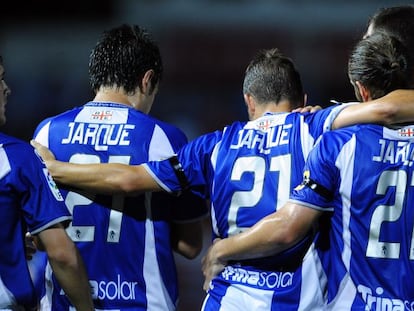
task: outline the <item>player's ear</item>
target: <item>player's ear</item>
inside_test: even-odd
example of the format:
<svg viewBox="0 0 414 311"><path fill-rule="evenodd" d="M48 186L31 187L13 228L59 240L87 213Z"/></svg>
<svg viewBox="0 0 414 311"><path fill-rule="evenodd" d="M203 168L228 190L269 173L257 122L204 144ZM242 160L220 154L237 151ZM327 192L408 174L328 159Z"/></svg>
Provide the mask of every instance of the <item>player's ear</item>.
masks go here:
<svg viewBox="0 0 414 311"><path fill-rule="evenodd" d="M249 94L244 94L244 101L245 101L249 116L253 116L255 111L255 101L253 97Z"/></svg>
<svg viewBox="0 0 414 311"><path fill-rule="evenodd" d="M355 84L357 88L358 92L360 96L359 100L360 99L363 102L369 101L371 98L369 90L359 81L355 81Z"/></svg>
<svg viewBox="0 0 414 311"><path fill-rule="evenodd" d="M307 93L304 93L304 97L303 106L304 108L307 104Z"/></svg>
<svg viewBox="0 0 414 311"><path fill-rule="evenodd" d="M142 90L141 90L143 94L151 94L153 90L152 79L154 75L154 71L151 69L147 71L146 71L142 79Z"/></svg>

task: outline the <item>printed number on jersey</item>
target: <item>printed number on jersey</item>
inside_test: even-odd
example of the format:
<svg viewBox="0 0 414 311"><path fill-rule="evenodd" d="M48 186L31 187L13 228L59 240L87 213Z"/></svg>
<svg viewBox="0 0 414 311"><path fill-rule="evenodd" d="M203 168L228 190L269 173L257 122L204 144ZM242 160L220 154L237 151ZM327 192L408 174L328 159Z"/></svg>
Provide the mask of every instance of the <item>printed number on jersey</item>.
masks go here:
<svg viewBox="0 0 414 311"><path fill-rule="evenodd" d="M386 195L387 189L390 187L395 187L395 203L392 205L381 205L377 206L372 216L370 226L369 239L366 254L367 257L380 258L396 259L400 258L400 253L401 243L396 241L384 241L384 239L381 235L381 230L393 230L391 228L386 222L392 223L396 226L399 224L395 223L400 219L403 211L403 204L405 199L407 180L407 172L402 170L397 171L383 171L378 182L376 193L378 195ZM414 260L414 231L412 232L410 246L410 260ZM410 186L414 186L414 175L410 181Z"/></svg>
<svg viewBox="0 0 414 311"><path fill-rule="evenodd" d="M274 203L275 207L275 210L286 202L290 194L291 162L291 157L290 153L285 155L275 156L271 158L269 169L266 166L266 162L264 158L258 156L242 157L238 158L234 163L231 175L231 181L240 181L244 173L249 172L254 172L254 180L252 188L241 191L235 191L232 197L229 210L228 221L228 236L243 232L246 228L237 226L237 218L240 208L254 208L266 194L263 193L267 173L268 174L279 172L279 177L277 193L277 202Z"/></svg>
<svg viewBox="0 0 414 311"><path fill-rule="evenodd" d="M79 226L71 224L67 229L68 234L74 242L93 242L95 238L95 225L85 225ZM120 242L119 241L123 213L111 209L110 214L109 224L107 232L107 242L114 243ZM93 198L88 198L75 192L70 191L66 197L65 203L73 216L74 212L74 208L85 208L92 203ZM81 164L86 164L101 163L100 158L96 155L75 154L71 157L69 162ZM130 156L110 156L108 163L118 163L129 164L130 160ZM117 206L121 208L124 202L124 197L120 195L114 195L112 199L112 206L116 208Z"/></svg>

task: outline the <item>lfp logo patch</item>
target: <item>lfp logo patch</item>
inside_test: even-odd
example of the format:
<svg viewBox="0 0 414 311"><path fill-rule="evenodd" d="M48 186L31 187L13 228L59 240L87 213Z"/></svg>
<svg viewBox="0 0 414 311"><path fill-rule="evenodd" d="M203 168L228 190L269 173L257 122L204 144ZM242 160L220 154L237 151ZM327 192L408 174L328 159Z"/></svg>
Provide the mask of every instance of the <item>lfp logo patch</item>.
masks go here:
<svg viewBox="0 0 414 311"><path fill-rule="evenodd" d="M54 196L57 201L63 201L63 197L58 188L55 182L49 172L45 167L43 170L43 171L49 187Z"/></svg>

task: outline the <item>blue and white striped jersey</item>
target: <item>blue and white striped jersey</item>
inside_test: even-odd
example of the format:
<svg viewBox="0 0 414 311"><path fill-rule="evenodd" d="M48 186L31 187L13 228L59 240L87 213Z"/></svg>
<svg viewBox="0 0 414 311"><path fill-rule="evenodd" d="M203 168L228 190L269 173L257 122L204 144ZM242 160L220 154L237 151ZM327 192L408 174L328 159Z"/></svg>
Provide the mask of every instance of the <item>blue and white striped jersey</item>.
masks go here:
<svg viewBox="0 0 414 311"><path fill-rule="evenodd" d="M200 198L190 193L192 199L182 200L165 193L148 193L136 197L110 196L96 196L62 189L66 204L73 215L73 221L67 231L78 247L87 267L96 308L102 310L175 310L178 296L177 279L174 260L170 242L170 226L172 222L184 222L205 216L207 212L205 205ZM127 106L115 103L90 102L82 107L74 109L42 122L36 131L36 140L48 146L59 160L76 163L102 163L115 162L129 164L139 164L147 161L164 159L175 153L187 140L183 132L174 127ZM54 287L45 297L43 306L51 305L54 310L69 310L69 303L55 282ZM108 209L111 205L124 206L124 213Z"/></svg>
<svg viewBox="0 0 414 311"><path fill-rule="evenodd" d="M318 209L331 213L329 232L318 245L328 277L328 293L331 310L414 310L414 287L412 283L414 276L414 211L412 204L414 197L414 126L409 126L398 130L394 130L374 125L360 125L326 133L309 156L304 172L305 180L323 187L319 194L308 187L298 188L292 195L291 200Z"/></svg>
<svg viewBox="0 0 414 311"><path fill-rule="evenodd" d="M293 187L300 183L305 160L315 141L325 130L329 130L332 122L343 106L334 106L313 114L286 113L276 114L267 113L260 118L246 123L236 122L228 126L224 130L211 133L194 140L181 149L177 155L191 188L211 200L211 214L214 234L218 237L223 238L239 233L252 226L262 218L272 213L286 202ZM314 273L307 278L302 278L300 261L292 266L292 256L279 256L271 258L239 263L230 266L214 280L204 310L217 309L216 303L226 310L234 310L224 302L233 292L227 288L231 285L233 290L239 286L247 286L257 290L259 296L266 300L268 310L302 310L300 304L309 305L322 295L318 282L317 268L312 260L307 261ZM170 192L179 192L182 186L176 177L169 161L145 163L148 171L164 189ZM257 304L250 299L243 300L234 293L235 304L239 310L256 310ZM300 288L306 286L306 292Z"/></svg>
<svg viewBox="0 0 414 311"><path fill-rule="evenodd" d="M24 236L27 231L34 235L55 224L69 221L72 217L63 202L63 198L41 160L36 156L32 147L27 143L12 137L0 133L0 243L1 247L0 258L0 309L17 309L16 304L28 310L37 306L38 300L26 261Z"/></svg>

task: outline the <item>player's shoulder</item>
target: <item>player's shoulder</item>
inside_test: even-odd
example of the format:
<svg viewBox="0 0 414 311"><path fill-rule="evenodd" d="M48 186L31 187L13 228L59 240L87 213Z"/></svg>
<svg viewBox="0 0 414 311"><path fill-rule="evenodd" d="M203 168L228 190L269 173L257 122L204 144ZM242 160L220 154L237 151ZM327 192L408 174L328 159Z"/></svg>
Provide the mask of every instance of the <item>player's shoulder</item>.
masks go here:
<svg viewBox="0 0 414 311"><path fill-rule="evenodd" d="M73 119L75 115L76 116L82 108L83 107L74 107L70 109L62 112L58 114L48 117L44 119L38 124L37 129L38 130L44 127L46 124L54 122L52 123L54 123L62 121L60 120Z"/></svg>
<svg viewBox="0 0 414 311"><path fill-rule="evenodd" d="M23 151L29 150L33 150L33 146L32 148L29 143L19 138L5 134L0 132L0 144L2 148L9 149L20 149Z"/></svg>
<svg viewBox="0 0 414 311"><path fill-rule="evenodd" d="M13 163L13 166L30 166L33 162L37 161L37 157L33 148L29 143L21 139L1 133L0 134L0 150L3 150L3 154L6 156L9 163Z"/></svg>
<svg viewBox="0 0 414 311"><path fill-rule="evenodd" d="M188 142L188 138L184 131L182 130L177 126L162 120L155 118L151 117L154 121L155 126L159 128L165 135L171 139L176 140Z"/></svg>
<svg viewBox="0 0 414 311"><path fill-rule="evenodd" d="M350 126L341 128L326 132L322 135L321 140L325 141L328 147L335 145L344 145L353 138L356 137L362 138L364 140L369 139L370 135L374 132L380 131L382 127L378 125L370 124L358 124Z"/></svg>

